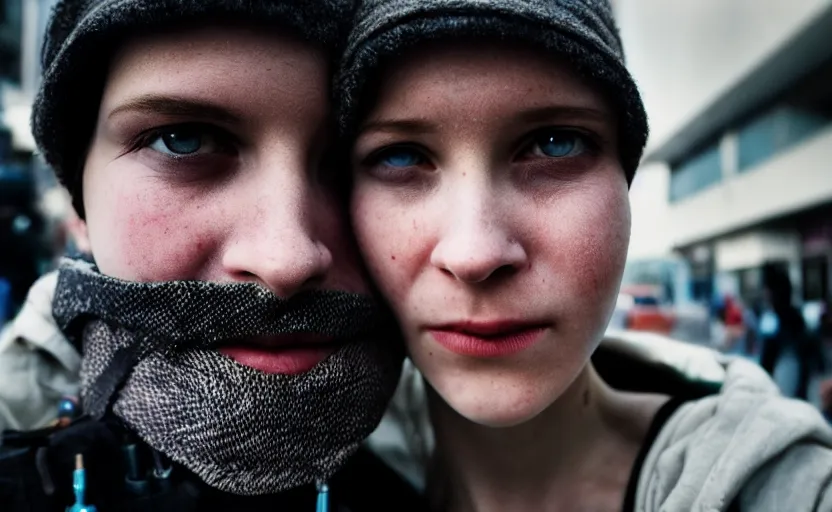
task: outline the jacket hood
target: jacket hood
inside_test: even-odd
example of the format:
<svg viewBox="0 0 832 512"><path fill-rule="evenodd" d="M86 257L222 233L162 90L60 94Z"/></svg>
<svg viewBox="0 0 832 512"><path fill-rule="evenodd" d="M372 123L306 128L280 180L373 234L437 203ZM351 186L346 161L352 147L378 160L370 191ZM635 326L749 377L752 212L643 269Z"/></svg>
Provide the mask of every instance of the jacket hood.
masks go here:
<svg viewBox="0 0 832 512"><path fill-rule="evenodd" d="M815 408L806 402L784 398L767 374L757 365L741 359L726 359L721 363L725 369L725 380L719 393L686 404L673 414L657 436L645 459L636 494L636 509L647 511L669 510L724 511L737 499L741 509L759 512L832 510L832 430Z"/></svg>

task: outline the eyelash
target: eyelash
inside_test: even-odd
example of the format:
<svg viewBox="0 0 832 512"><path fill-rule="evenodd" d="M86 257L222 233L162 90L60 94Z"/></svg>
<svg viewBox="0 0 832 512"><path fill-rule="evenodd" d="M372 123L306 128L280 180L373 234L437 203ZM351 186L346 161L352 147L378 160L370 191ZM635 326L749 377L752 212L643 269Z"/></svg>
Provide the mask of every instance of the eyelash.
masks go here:
<svg viewBox="0 0 832 512"><path fill-rule="evenodd" d="M212 136L223 150L230 150L221 152L226 153L234 153L240 144L239 140L233 135L226 130L217 126L205 123L200 123L190 122L188 123L182 123L166 125L143 131L128 141L124 154L136 152L142 149L149 148L153 142L164 135L179 130L189 130L196 134ZM156 151L156 153L170 160L185 160L205 156L205 154L185 155L175 156Z"/></svg>
<svg viewBox="0 0 832 512"><path fill-rule="evenodd" d="M517 154L516 158L527 159L538 158L560 160L565 160L579 158L586 155L594 155L600 149L600 145L591 135L584 131L576 128L556 127L546 127L534 131L521 139L520 150ZM583 146L583 151L577 155L567 155L558 157L552 156L546 156L530 155L535 145L539 143L541 138L548 135L574 137L577 142Z"/></svg>
<svg viewBox="0 0 832 512"><path fill-rule="evenodd" d="M522 138L519 144L520 149L516 152L514 158L520 160L545 159L568 161L576 159L587 155L592 156L599 151L600 145L591 135L579 129L573 128L546 127L534 131ZM431 162L429 151L420 145L407 143L402 143L383 147L371 153L360 162L363 167L377 170L381 167L387 169L385 179L403 182L412 177L416 169ZM535 146L540 142L540 138L548 135L565 136L574 137L578 144L582 146L583 151L579 155L551 156L531 155ZM411 152L422 160L419 164L408 166L392 166L386 165L381 161L399 151Z"/></svg>
<svg viewBox="0 0 832 512"><path fill-rule="evenodd" d="M386 179L393 181L398 181L403 182L411 178L415 170L425 164L429 164L431 160L428 150L420 145L412 144L396 144L383 147L371 153L360 162L360 165L368 169L377 169L381 167L388 169ZM419 165L396 167L383 164L381 161L398 151L410 152L422 160Z"/></svg>

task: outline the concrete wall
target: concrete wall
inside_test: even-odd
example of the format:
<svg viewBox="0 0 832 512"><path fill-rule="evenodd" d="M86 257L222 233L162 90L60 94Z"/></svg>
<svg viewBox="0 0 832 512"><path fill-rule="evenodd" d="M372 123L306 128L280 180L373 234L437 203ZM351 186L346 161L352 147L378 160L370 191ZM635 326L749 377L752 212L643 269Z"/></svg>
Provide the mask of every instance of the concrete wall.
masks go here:
<svg viewBox="0 0 832 512"><path fill-rule="evenodd" d="M729 176L721 183L694 196L673 204L669 211L669 222L672 227L671 242L674 246L686 245L696 241L713 237L729 231L749 226L772 218L826 202L832 197L832 125L802 144L775 156L758 167L743 173Z"/></svg>
<svg viewBox="0 0 832 512"><path fill-rule="evenodd" d="M629 255L630 259L650 258L666 255L671 249L671 241L672 227L669 216L670 206L667 201L669 182L669 173L667 168L663 163L645 165L639 169L631 186L630 193L632 221L631 241Z"/></svg>
<svg viewBox="0 0 832 512"><path fill-rule="evenodd" d="M801 240L799 234L792 232L762 231L753 231L719 239L715 245L715 264L717 272L725 272L757 267L767 262L778 261L799 262L801 255Z"/></svg>

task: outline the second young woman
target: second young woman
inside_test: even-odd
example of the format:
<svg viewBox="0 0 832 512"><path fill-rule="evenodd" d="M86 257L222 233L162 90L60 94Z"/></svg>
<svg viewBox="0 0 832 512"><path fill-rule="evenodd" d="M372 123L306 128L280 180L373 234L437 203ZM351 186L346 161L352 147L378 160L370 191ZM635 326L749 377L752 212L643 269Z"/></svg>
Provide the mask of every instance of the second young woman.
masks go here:
<svg viewBox="0 0 832 512"><path fill-rule="evenodd" d="M605 511L808 511L832 509L832 432L808 404L782 399L760 368L738 360L717 365L725 382L709 397L707 388L664 385L662 380L645 380L645 358L614 356L600 345L617 296L626 257L630 230L629 188L647 135L646 119L636 88L626 69L608 1L437 1L421 3L394 1L364 2L344 60L342 80L343 126L353 137L353 224L371 273L403 323L410 357L426 380L428 405L436 442L427 487L435 510L470 511L540 510Z"/></svg>

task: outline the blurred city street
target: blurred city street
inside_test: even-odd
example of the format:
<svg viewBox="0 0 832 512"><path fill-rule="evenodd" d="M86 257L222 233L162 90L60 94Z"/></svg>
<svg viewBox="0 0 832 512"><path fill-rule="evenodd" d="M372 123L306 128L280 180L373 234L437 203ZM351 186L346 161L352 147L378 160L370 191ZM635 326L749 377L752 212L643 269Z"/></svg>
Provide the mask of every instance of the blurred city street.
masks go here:
<svg viewBox="0 0 832 512"><path fill-rule="evenodd" d="M784 273L790 282L788 302L800 311L809 334L823 340L823 349L810 351L814 360L809 395L817 402L820 377L829 372L829 361L816 360L830 354L829 306L832 289L832 57L832 6L824 0L664 2L660 0L619 0L615 4L628 62L643 94L652 130L647 153L631 190L633 227L629 259L618 310L612 326L651 330L762 362L763 342L772 329L771 300L764 273ZM794 380L794 362L783 357L775 381Z"/></svg>

